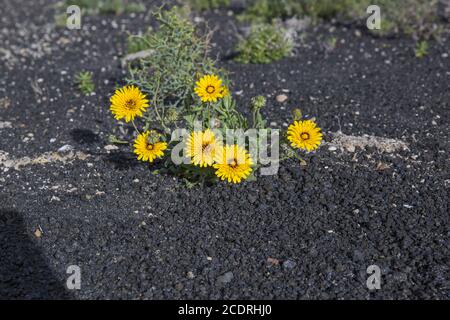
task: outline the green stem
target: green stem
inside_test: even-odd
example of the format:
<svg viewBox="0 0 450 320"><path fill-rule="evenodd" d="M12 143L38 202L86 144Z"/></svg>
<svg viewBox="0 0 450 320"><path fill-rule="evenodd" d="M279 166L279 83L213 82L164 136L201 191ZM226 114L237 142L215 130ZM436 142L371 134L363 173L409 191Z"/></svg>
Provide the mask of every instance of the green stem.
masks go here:
<svg viewBox="0 0 450 320"><path fill-rule="evenodd" d="M140 133L140 132L137 127L133 119L132 122L134 128L139 135Z"/></svg>
<svg viewBox="0 0 450 320"><path fill-rule="evenodd" d="M305 160L300 157L297 153L294 153L294 157L298 160L299 160L302 165L306 165L306 164Z"/></svg>
<svg viewBox="0 0 450 320"><path fill-rule="evenodd" d="M208 103L207 110L208 108L207 122L208 120L207 124L207 128L210 128L211 126L211 103Z"/></svg>
<svg viewBox="0 0 450 320"><path fill-rule="evenodd" d="M160 77L158 77L157 80L157 85L154 96L153 100L153 104L155 109L156 114L160 121L163 128L166 130L167 128L165 125L164 121L160 114L158 110L157 101L157 97L159 92L160 84Z"/></svg>
<svg viewBox="0 0 450 320"><path fill-rule="evenodd" d="M121 140L119 139L114 136L110 136L109 138L109 142L113 144L130 144L130 142L128 141Z"/></svg>

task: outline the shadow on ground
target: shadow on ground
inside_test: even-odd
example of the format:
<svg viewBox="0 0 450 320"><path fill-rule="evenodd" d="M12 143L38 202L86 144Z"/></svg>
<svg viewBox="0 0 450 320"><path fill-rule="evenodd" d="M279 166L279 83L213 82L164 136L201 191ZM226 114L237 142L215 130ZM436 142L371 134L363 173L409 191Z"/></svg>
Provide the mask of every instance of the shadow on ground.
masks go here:
<svg viewBox="0 0 450 320"><path fill-rule="evenodd" d="M56 279L41 253L39 249L28 236L22 216L18 211L7 209L0 209L0 299L70 299L71 297L64 287L62 283Z"/></svg>
<svg viewBox="0 0 450 320"><path fill-rule="evenodd" d="M70 134L74 141L78 143L79 144L92 144L100 141L100 140L97 134L95 134L92 130L86 129L75 129L70 132Z"/></svg>
<svg viewBox="0 0 450 320"><path fill-rule="evenodd" d="M115 152L108 154L103 154L101 155L104 161L107 163L114 165L114 168L118 170L127 170L135 167L141 165L137 160L131 153L127 152L117 151L119 152Z"/></svg>

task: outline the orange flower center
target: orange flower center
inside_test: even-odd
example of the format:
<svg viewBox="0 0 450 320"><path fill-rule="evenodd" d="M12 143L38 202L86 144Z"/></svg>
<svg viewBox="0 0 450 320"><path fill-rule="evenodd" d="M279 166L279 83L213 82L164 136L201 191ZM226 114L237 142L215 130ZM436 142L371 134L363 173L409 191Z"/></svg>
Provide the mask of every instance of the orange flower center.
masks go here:
<svg viewBox="0 0 450 320"><path fill-rule="evenodd" d="M208 85L210 86L207 86L206 90L208 94L211 94L215 92L216 90L214 86Z"/></svg>
<svg viewBox="0 0 450 320"><path fill-rule="evenodd" d="M310 137L309 133L303 132L302 134L301 132L301 136L300 134L301 139L306 140L310 139Z"/></svg>
<svg viewBox="0 0 450 320"><path fill-rule="evenodd" d="M151 144L147 144L147 150L151 150L150 151L154 149L154 146Z"/></svg>
<svg viewBox="0 0 450 320"><path fill-rule="evenodd" d="M136 107L136 101L132 99L130 99L125 102L125 108L129 110L135 109Z"/></svg>

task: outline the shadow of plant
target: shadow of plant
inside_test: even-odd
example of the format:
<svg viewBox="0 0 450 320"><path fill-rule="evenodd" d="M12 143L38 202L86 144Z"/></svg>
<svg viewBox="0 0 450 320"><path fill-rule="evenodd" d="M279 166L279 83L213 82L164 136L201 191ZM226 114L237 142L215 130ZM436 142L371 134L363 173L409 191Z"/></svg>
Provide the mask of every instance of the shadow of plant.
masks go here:
<svg viewBox="0 0 450 320"><path fill-rule="evenodd" d="M88 129L75 129L70 132L70 134L74 141L80 144L92 144L100 141L99 136L92 131Z"/></svg>
<svg viewBox="0 0 450 320"><path fill-rule="evenodd" d="M113 152L109 154L103 154L102 157L105 162L109 163L114 165L115 169L121 170L125 170L136 167L142 165L131 152L124 152L120 151L118 152Z"/></svg>

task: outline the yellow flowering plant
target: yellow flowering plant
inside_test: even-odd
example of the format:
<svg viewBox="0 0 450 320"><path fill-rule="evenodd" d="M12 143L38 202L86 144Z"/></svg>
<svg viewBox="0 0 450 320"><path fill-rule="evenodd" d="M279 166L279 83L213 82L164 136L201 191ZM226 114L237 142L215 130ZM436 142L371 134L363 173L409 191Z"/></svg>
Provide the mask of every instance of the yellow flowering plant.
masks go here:
<svg viewBox="0 0 450 320"><path fill-rule="evenodd" d="M130 68L130 73L135 73L123 88L118 88L110 99L110 110L116 120L124 122L135 130L132 147L137 160L153 164L158 161L159 172L169 172L187 180L190 183L223 181L234 184L253 179L257 170L260 166L260 149L268 147L261 142L270 134L271 138L278 130L266 128L266 121L260 112L266 106L266 100L262 95L251 99L249 119L240 112L230 90L230 82L218 72L209 59L206 64L200 60L193 59L191 66L180 74L169 74L177 83L163 82L162 73L166 74L170 70L163 70L164 66L154 67L154 75L150 78L142 78L149 69L143 69L141 74ZM294 120L283 137L282 148L284 152L277 162L290 158L296 158L303 161L300 156L301 151L311 152L317 149L322 142L323 134L313 119L303 119L299 110L294 114ZM165 28L146 42L155 43L154 51L163 43L170 42L171 37L178 34L197 43L196 55L203 47L193 38L193 28L185 20L177 18L176 13L172 11L166 14L159 13L158 16L164 23ZM167 59L166 52L152 55L153 59ZM111 143L129 143L121 138L111 137ZM253 139L246 139L244 132L252 131L256 133ZM174 161L174 154L181 150L183 154L182 158ZM184 60L194 53L187 50L183 52ZM234 136L228 140L230 130L242 138ZM178 100L171 104L171 96L178 96ZM171 71L175 73L183 66L179 65ZM174 134L179 130L185 130L181 136ZM150 60L141 62L143 64L156 61Z"/></svg>
<svg viewBox="0 0 450 320"><path fill-rule="evenodd" d="M196 93L198 100L197 105L193 107L182 115L189 132L183 139L183 151L188 162L174 166L168 156L175 145L167 142L167 132L163 130L151 129L146 125L141 131L136 124L137 119L145 117L145 112L152 107L146 95L134 86L126 86L117 90L110 100L111 104L110 109L115 118L132 124L136 132L133 148L138 160L151 163L163 159L164 166L170 171L190 180L207 181L220 180L236 184L252 177L258 166L257 162L249 152L250 143L240 143L228 144L223 142L222 138L230 128L240 130L253 129L271 130L264 127L266 123L260 112L267 102L263 96L254 97L251 102L252 120L249 125L247 120L237 109L228 88L217 75L206 75L199 78L192 90ZM323 137L322 131L312 119L302 119L301 111L297 108L294 112L294 120L285 133L283 146L284 156L279 161L294 157L304 162L298 153L301 151L310 152L316 150L321 144Z"/></svg>

